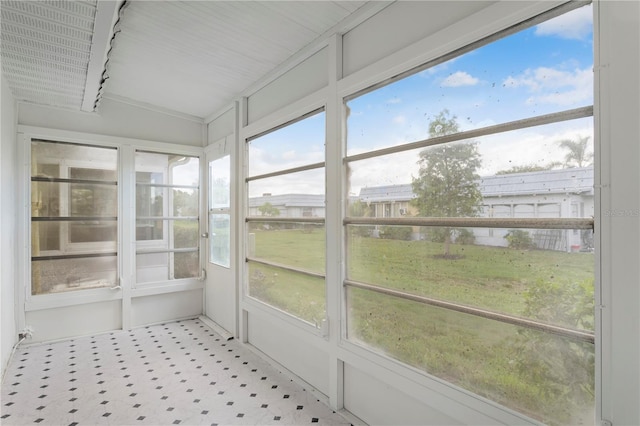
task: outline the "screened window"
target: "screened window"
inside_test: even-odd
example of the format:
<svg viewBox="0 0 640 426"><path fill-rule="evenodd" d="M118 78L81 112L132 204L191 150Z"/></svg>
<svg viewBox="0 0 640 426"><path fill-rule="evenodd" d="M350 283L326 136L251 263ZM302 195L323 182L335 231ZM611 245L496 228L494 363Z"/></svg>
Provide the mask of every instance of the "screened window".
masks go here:
<svg viewBox="0 0 640 426"><path fill-rule="evenodd" d="M325 317L325 239L324 216L325 194L324 159L325 131L325 115L323 111L318 111L270 132L251 139L247 141L248 175L246 181L248 198L247 239L247 262L248 293L252 297L312 324L318 325Z"/></svg>
<svg viewBox="0 0 640 426"><path fill-rule="evenodd" d="M32 160L31 167L31 272L32 294L36 295L84 289L116 286L117 282L118 167L118 149L57 142L34 140L31 145Z"/></svg>
<svg viewBox="0 0 640 426"><path fill-rule="evenodd" d="M370 89L346 100L348 129L346 151L349 203L345 220L346 250L347 338L352 342L384 354L541 421L553 424L582 424L594 421L594 260L592 237L594 207L593 138L593 53L590 12L578 8L552 20L525 27L488 44L479 43L458 56L445 58L387 85ZM566 22L581 22L581 32L570 32Z"/></svg>
<svg viewBox="0 0 640 426"><path fill-rule="evenodd" d="M136 283L147 283L186 278L200 277L199 234L199 190L200 174L198 157L174 154L137 151L135 159L136 175L136 234L137 244L136 267Z"/></svg>

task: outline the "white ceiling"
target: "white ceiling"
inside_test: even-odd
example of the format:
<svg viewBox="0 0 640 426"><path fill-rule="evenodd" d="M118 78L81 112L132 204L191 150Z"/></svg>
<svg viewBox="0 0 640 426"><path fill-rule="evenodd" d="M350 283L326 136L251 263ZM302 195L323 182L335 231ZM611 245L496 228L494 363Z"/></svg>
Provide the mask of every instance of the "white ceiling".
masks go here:
<svg viewBox="0 0 640 426"><path fill-rule="evenodd" d="M90 110L100 96L177 112L204 119L225 107L246 89L302 49L314 42L363 6L367 1L146 1L128 0L120 10L121 2L100 0L66 1L0 1L2 15L2 67L14 97L20 101L80 110Z"/></svg>

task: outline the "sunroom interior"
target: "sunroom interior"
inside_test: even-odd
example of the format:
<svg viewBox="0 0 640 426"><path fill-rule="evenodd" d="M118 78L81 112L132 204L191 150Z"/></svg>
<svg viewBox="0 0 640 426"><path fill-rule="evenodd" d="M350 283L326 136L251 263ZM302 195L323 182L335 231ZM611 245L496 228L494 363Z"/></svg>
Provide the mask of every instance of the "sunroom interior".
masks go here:
<svg viewBox="0 0 640 426"><path fill-rule="evenodd" d="M2 1L1 243L2 379L21 348L196 318L271 363L354 424L640 424L640 38L640 3L632 1L177 1Z"/></svg>

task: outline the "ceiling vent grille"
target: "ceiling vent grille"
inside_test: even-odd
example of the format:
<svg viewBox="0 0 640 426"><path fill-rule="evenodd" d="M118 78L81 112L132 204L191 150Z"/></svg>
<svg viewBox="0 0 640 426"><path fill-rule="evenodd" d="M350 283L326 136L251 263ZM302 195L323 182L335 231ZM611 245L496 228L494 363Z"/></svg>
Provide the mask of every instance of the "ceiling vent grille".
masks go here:
<svg viewBox="0 0 640 426"><path fill-rule="evenodd" d="M97 7L97 0L76 2L62 1L0 1L1 14L2 60L3 72L15 98L20 101L80 110L84 95L93 36L93 30Z"/></svg>

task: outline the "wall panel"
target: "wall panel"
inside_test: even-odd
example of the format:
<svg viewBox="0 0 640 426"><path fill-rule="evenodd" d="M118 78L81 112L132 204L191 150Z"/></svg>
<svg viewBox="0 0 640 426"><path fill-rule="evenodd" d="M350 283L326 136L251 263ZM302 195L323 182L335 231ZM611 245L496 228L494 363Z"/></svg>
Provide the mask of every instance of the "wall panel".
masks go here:
<svg viewBox="0 0 640 426"><path fill-rule="evenodd" d="M223 113L212 121L207 126L207 131L208 135L207 142L208 145L216 142L221 139L234 133L235 133L235 118L236 112L234 107Z"/></svg>
<svg viewBox="0 0 640 426"><path fill-rule="evenodd" d="M321 89L328 84L328 49L324 48L275 80L262 88L248 98L248 122L251 123L289 104Z"/></svg>
<svg viewBox="0 0 640 426"><path fill-rule="evenodd" d="M122 325L122 319L121 300L110 301L38 310L26 312L26 325L33 328L33 337L29 343L55 340L94 334L121 329Z"/></svg>
<svg viewBox="0 0 640 426"><path fill-rule="evenodd" d="M448 425L457 425L461 423L446 415L441 411L433 407L424 404L407 394L390 386L372 375L365 373L353 366L345 363L344 368L344 404L346 409L355 414L369 424L386 425L423 425L427 424Z"/></svg>
<svg viewBox="0 0 640 426"><path fill-rule="evenodd" d="M258 312L250 312L248 316L248 342L258 349L327 396L329 392L329 360L328 353L309 341L316 338L322 346L326 342L322 339L287 325L283 322Z"/></svg>
<svg viewBox="0 0 640 426"><path fill-rule="evenodd" d="M490 5L493 1L412 1L407 2L396 2L343 36L343 75L347 76L379 60L412 43L431 35L444 28Z"/></svg>
<svg viewBox="0 0 640 426"><path fill-rule="evenodd" d="M168 321L173 321L177 319L199 316L202 312L202 290L197 290L176 292L146 296L134 297L131 302L131 326L134 327Z"/></svg>
<svg viewBox="0 0 640 426"><path fill-rule="evenodd" d="M82 113L28 104L19 104L19 124L64 130L147 140L196 146L203 146L203 123L171 115L137 107L110 99L103 99L96 113Z"/></svg>

